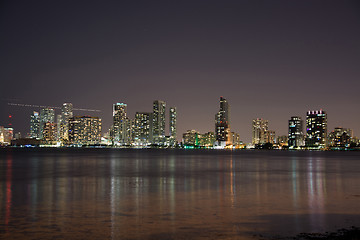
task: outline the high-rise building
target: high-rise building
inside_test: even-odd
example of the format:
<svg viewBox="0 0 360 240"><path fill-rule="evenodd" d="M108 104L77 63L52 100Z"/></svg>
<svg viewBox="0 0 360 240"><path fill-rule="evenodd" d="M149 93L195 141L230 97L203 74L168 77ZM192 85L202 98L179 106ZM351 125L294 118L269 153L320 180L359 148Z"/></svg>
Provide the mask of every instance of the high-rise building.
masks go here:
<svg viewBox="0 0 360 240"><path fill-rule="evenodd" d="M134 121L134 125L133 144L136 146L146 146L151 144L151 140L152 122L152 113L144 112L136 112Z"/></svg>
<svg viewBox="0 0 360 240"><path fill-rule="evenodd" d="M123 128L122 126L123 132L122 138L121 140L121 144L124 145L131 145L131 144L133 140L133 131L134 121L131 119L127 117L126 117L124 121Z"/></svg>
<svg viewBox="0 0 360 240"><path fill-rule="evenodd" d="M177 134L177 126L176 128L177 120L177 114L176 107L170 107L169 114L169 136L175 138L176 140Z"/></svg>
<svg viewBox="0 0 360 240"><path fill-rule="evenodd" d="M289 120L288 145L290 149L299 148L305 145L304 139L303 128L303 120L300 118L302 117L294 116Z"/></svg>
<svg viewBox="0 0 360 240"><path fill-rule="evenodd" d="M215 116L215 128L216 142L217 140L219 146L224 146L228 144L232 144L230 142L230 108L229 104L225 98L221 97L220 98L220 107L219 111Z"/></svg>
<svg viewBox="0 0 360 240"><path fill-rule="evenodd" d="M63 103L61 110L61 114L59 118L58 116L58 131L59 141L63 144L64 144L68 143L69 121L69 119L73 117L73 107L72 103Z"/></svg>
<svg viewBox="0 0 360 240"><path fill-rule="evenodd" d="M153 144L158 145L163 145L165 137L165 114L166 104L164 101L156 100L153 103L153 125L152 138Z"/></svg>
<svg viewBox="0 0 360 240"><path fill-rule="evenodd" d="M113 122L111 134L110 133L113 144L122 144L124 143L127 136L127 123L128 123L126 115L127 109L127 104L123 103L115 103L117 104L113 104Z"/></svg>
<svg viewBox="0 0 360 240"><path fill-rule="evenodd" d="M331 147L336 148L340 148L349 147L352 141L353 136L352 131L352 130L348 128L337 127L333 130L335 131L330 132L328 138L328 145Z"/></svg>
<svg viewBox="0 0 360 240"><path fill-rule="evenodd" d="M176 107L170 107L169 114L169 130L170 146L175 146L177 142L177 112Z"/></svg>
<svg viewBox="0 0 360 240"><path fill-rule="evenodd" d="M44 137L43 130L44 132L44 127L46 123L54 123L55 121L55 113L54 109L50 108L43 108L45 109L41 109L40 114L40 137L41 139Z"/></svg>
<svg viewBox="0 0 360 240"><path fill-rule="evenodd" d="M61 122L62 124L62 118L61 114L58 114L56 117L57 132L56 141L61 142L62 136L64 135L62 126Z"/></svg>
<svg viewBox="0 0 360 240"><path fill-rule="evenodd" d="M257 144L264 144L268 142L268 134L267 136L268 128L268 120L260 119L262 118L257 118L252 121L252 144L256 145Z"/></svg>
<svg viewBox="0 0 360 240"><path fill-rule="evenodd" d="M92 145L99 144L101 141L101 120L99 117L81 116L75 116L71 118L69 118L69 141L71 145L79 146L88 145Z"/></svg>
<svg viewBox="0 0 360 240"><path fill-rule="evenodd" d="M307 114L306 125L307 129L306 134L306 141L305 143L307 148L314 149L322 149L326 148L327 144L327 115L325 111L319 110L321 111L308 111Z"/></svg>
<svg viewBox="0 0 360 240"><path fill-rule="evenodd" d="M38 112L34 111L33 112L30 117L30 138L40 139L40 116Z"/></svg>
<svg viewBox="0 0 360 240"><path fill-rule="evenodd" d="M43 132L42 141L44 144L55 145L57 134L57 124L53 122L45 122L43 128Z"/></svg>

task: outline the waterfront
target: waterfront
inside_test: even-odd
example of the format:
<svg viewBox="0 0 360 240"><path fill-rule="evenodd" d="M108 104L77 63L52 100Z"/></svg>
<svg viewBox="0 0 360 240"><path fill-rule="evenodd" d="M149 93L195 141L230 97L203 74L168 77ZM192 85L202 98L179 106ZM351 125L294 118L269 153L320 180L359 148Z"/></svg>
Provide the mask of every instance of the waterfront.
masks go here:
<svg viewBox="0 0 360 240"><path fill-rule="evenodd" d="M52 238L85 239L255 239L260 236L292 236L302 232L318 232L333 231L343 227L360 226L360 152L266 151L183 150L136 149L0 149L0 214L2 218L0 225L0 239L48 239Z"/></svg>

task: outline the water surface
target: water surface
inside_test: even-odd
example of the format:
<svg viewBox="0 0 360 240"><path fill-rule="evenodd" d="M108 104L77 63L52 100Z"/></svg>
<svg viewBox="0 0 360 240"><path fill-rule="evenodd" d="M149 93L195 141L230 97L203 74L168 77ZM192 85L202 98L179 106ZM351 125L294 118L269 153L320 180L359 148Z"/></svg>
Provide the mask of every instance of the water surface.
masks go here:
<svg viewBox="0 0 360 240"><path fill-rule="evenodd" d="M193 239L256 239L260 236L291 236L303 232L318 232L333 231L341 227L360 226L360 152L231 151L209 150L137 150L115 149L0 149L0 238L5 239Z"/></svg>

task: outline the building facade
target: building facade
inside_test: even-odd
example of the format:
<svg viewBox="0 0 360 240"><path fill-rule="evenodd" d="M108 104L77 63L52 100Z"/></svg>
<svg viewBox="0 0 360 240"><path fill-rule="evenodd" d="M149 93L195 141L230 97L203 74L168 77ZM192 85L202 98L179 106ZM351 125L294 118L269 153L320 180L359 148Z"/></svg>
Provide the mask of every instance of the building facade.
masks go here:
<svg viewBox="0 0 360 240"><path fill-rule="evenodd" d="M194 130L187 130L187 132L183 134L183 145L186 146L199 146L199 139L200 133L198 131Z"/></svg>
<svg viewBox="0 0 360 240"><path fill-rule="evenodd" d="M275 131L273 130L269 130L265 132L265 143L275 144L275 138L276 140Z"/></svg>
<svg viewBox="0 0 360 240"><path fill-rule="evenodd" d="M40 116L39 112L33 111L33 112L30 117L30 138L39 139L40 139Z"/></svg>
<svg viewBox="0 0 360 240"><path fill-rule="evenodd" d="M126 117L127 113L127 104L123 103L115 103L117 104L113 104L113 123L110 134L110 137L114 145L125 145L129 144L130 141L131 143L131 135L132 123L130 119Z"/></svg>
<svg viewBox="0 0 360 240"><path fill-rule="evenodd" d="M353 133L352 135L352 130L348 128L336 127L333 131L329 133L328 139L328 143L329 147L336 148L341 148L350 147L351 142L352 144Z"/></svg>
<svg viewBox="0 0 360 240"><path fill-rule="evenodd" d="M215 132L217 144L220 146L226 146L227 144L231 144L230 139L230 106L228 102L225 98L221 97L220 98L220 108L218 113L216 113L215 118Z"/></svg>
<svg viewBox="0 0 360 240"><path fill-rule="evenodd" d="M289 120L288 125L289 123L288 130L288 147L291 149L296 149L301 147L305 145L304 139L303 128L303 120L300 118L302 117L294 116Z"/></svg>
<svg viewBox="0 0 360 240"><path fill-rule="evenodd" d="M152 122L152 113L146 112L136 112L134 122L134 128L133 145L138 146L146 146L151 145Z"/></svg>
<svg viewBox="0 0 360 240"><path fill-rule="evenodd" d="M75 146L92 145L100 144L101 140L101 120L99 117L81 116L75 116L69 119L69 140L70 144Z"/></svg>
<svg viewBox="0 0 360 240"><path fill-rule="evenodd" d="M40 139L43 139L44 137L44 128L46 123L55 123L55 110L51 108L43 108L45 109L41 109L40 114Z"/></svg>
<svg viewBox="0 0 360 240"><path fill-rule="evenodd" d="M57 141L57 124L53 122L45 122L43 128L43 130L42 143L48 145L55 145Z"/></svg>
<svg viewBox="0 0 360 240"><path fill-rule="evenodd" d="M170 107L169 112L169 129L170 145L172 145L176 144L177 134L177 112L176 107Z"/></svg>
<svg viewBox="0 0 360 240"><path fill-rule="evenodd" d="M63 144L67 144L69 140L68 134L69 130L69 119L73 117L73 107L72 103L64 103L62 106L61 111L61 115L58 117L60 118L58 121L58 132L59 136L58 137L59 141Z"/></svg>
<svg viewBox="0 0 360 240"><path fill-rule="evenodd" d="M2 126L0 126L0 145L10 145L12 140L13 140L14 136L14 132L13 128L6 128Z"/></svg>
<svg viewBox="0 0 360 240"><path fill-rule="evenodd" d="M214 132L209 132L202 134L197 138L199 138L198 141L199 146L209 148L213 147L216 140Z"/></svg>
<svg viewBox="0 0 360 240"><path fill-rule="evenodd" d="M327 115L325 111L321 110L317 111L308 111L307 113L306 124L306 140L305 144L307 148L312 149L325 149L327 146Z"/></svg>
<svg viewBox="0 0 360 240"><path fill-rule="evenodd" d="M252 144L255 145L260 144L264 144L268 142L268 134L267 136L268 128L268 120L260 119L262 118L257 118L252 121Z"/></svg>
<svg viewBox="0 0 360 240"><path fill-rule="evenodd" d="M158 145L163 145L165 138L165 114L166 104L164 101L156 100L153 103L153 123L152 140L153 144Z"/></svg>

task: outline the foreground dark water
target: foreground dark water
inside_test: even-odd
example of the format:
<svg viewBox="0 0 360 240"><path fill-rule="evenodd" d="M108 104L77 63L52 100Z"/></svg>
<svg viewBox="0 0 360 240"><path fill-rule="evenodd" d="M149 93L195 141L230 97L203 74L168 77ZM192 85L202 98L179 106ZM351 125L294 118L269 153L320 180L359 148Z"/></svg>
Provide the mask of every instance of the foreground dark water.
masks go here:
<svg viewBox="0 0 360 240"><path fill-rule="evenodd" d="M202 239L255 239L260 237L292 236L302 232L318 232L333 231L341 227L360 226L360 152L290 152L268 151L170 150L79 149L0 149L0 238L5 239Z"/></svg>

